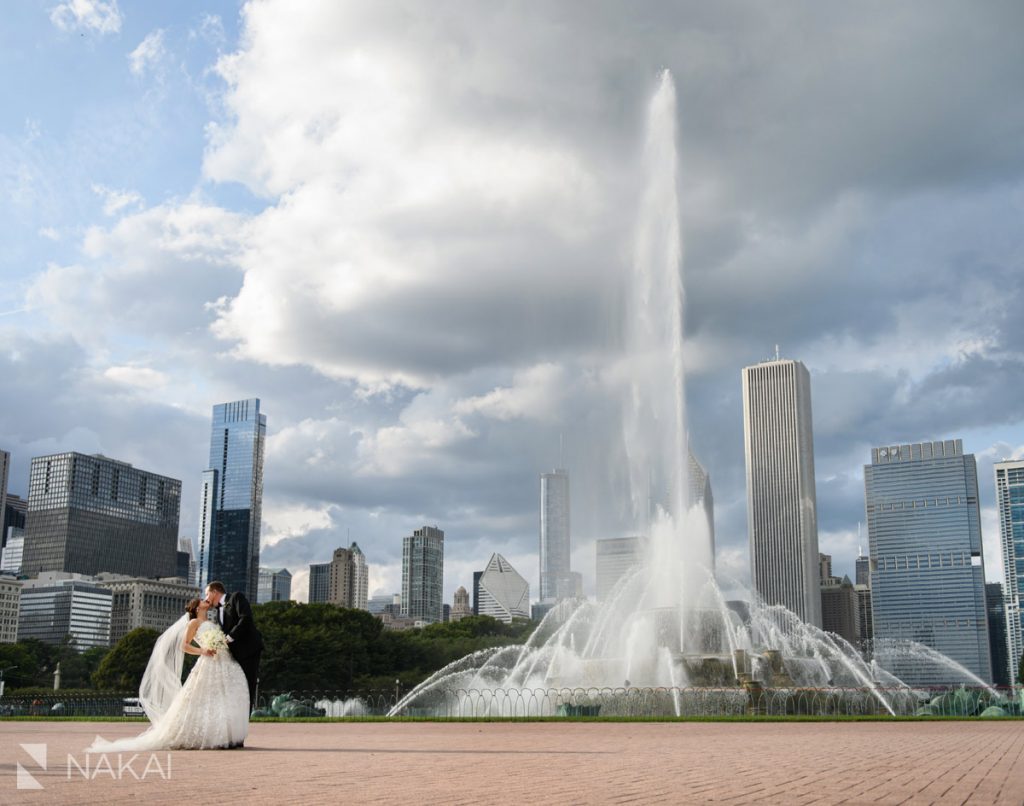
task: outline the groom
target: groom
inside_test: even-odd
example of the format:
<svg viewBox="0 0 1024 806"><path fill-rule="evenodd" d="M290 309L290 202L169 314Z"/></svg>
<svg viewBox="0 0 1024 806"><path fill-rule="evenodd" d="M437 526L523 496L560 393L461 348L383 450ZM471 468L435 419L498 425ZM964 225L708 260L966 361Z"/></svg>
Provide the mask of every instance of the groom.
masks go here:
<svg viewBox="0 0 1024 806"><path fill-rule="evenodd" d="M206 599L217 612L217 617L227 639L229 651L241 667L248 683L250 706L250 711L255 707L260 657L264 647L262 636L255 626L250 604L244 595L238 591L227 595L224 584L219 581L211 581L205 589Z"/></svg>

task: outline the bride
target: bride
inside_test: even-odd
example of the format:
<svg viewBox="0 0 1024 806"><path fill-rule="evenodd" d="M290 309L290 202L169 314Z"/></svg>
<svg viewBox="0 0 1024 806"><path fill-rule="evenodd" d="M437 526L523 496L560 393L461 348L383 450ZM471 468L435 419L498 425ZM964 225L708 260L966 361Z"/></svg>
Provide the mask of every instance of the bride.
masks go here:
<svg viewBox="0 0 1024 806"><path fill-rule="evenodd" d="M98 738L85 752L105 752L229 748L242 746L248 732L249 704L248 686L242 669L226 649L212 648L223 644L223 635L216 624L206 619L210 603L196 598L186 605L186 613L157 639L140 687L139 699L152 725L137 737L108 741ZM183 686L181 678L185 653L200 656Z"/></svg>

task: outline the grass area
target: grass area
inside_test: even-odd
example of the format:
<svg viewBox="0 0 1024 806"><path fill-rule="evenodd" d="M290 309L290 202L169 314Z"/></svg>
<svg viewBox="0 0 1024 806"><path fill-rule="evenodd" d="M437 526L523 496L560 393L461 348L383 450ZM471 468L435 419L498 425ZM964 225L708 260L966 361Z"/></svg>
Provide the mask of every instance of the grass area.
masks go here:
<svg viewBox="0 0 1024 806"><path fill-rule="evenodd" d="M765 716L743 716L689 717L655 716L649 717L556 717L448 717L407 717L391 718L379 716L333 717L253 717L251 723L368 723L375 722L391 724L410 722L445 723L450 722L474 723L499 722L606 723L610 722L625 723L724 723L847 722L906 722L973 721L979 717L945 716L922 716L852 715L818 716L813 715ZM145 717L89 716L13 716L0 718L0 722L148 722ZM1024 717L997 717L987 721L1024 721Z"/></svg>

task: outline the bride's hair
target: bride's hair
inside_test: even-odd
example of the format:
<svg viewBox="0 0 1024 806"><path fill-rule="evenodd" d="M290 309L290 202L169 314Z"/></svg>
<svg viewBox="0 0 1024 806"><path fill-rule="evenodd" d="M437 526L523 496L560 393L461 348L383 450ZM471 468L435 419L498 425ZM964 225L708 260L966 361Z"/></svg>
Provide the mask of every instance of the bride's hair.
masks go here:
<svg viewBox="0 0 1024 806"><path fill-rule="evenodd" d="M185 611L189 616L190 619L196 619L198 614L198 610L201 600L197 598L188 601L185 607Z"/></svg>

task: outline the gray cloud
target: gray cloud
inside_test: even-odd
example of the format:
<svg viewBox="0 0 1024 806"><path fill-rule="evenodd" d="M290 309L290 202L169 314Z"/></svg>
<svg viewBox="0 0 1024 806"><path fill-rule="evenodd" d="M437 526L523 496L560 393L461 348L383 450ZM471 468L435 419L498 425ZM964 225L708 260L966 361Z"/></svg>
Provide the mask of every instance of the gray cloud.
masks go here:
<svg viewBox="0 0 1024 806"><path fill-rule="evenodd" d="M89 235L77 260L61 260L35 278L30 297L59 337L21 340L18 350L49 371L33 375L10 363L24 408L4 421L0 434L26 454L47 441L95 445L148 467L166 455L186 482L186 505L205 457L207 407L218 400L259 394L270 417L265 560L299 567L327 555L352 532L374 562L394 563L400 536L420 522L437 522L449 533L452 562L481 564L492 545L528 556L536 546L537 473L557 463L560 434L573 475L574 523L580 544L615 533L621 523L620 425L600 369L617 354L620 285L628 275L645 105L659 68L671 67L678 87L690 436L716 487L719 546L729 568L742 573L746 545L739 368L767 356L775 345L812 368L820 522L830 546L846 551L863 511L861 469L871 444L966 435L978 453L1000 440L1019 445L1024 327L1021 323L1021 177L1024 170L1024 58L1019 4L791 4L567 3L500 8L460 4L336 4L298 18L286 2L246 5L242 43L217 68L227 84L202 167L210 196L241 183L266 204L255 214L230 213L193 198L129 214ZM164 387L147 386L145 369L162 375Z"/></svg>

